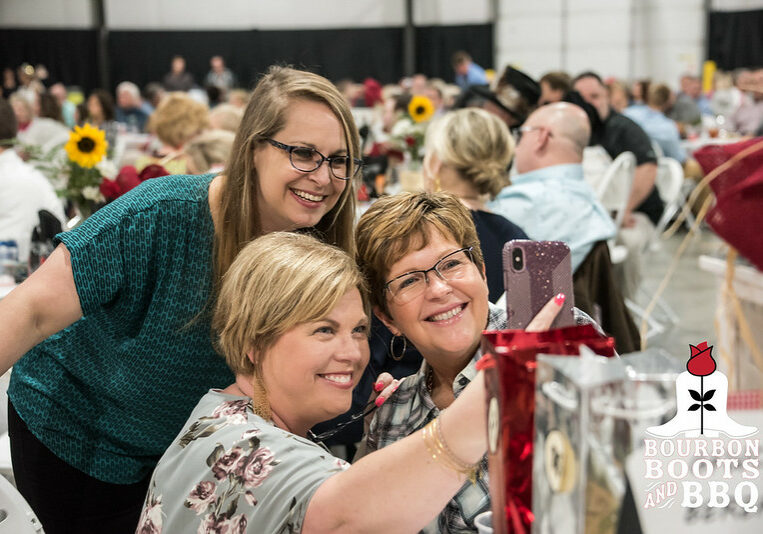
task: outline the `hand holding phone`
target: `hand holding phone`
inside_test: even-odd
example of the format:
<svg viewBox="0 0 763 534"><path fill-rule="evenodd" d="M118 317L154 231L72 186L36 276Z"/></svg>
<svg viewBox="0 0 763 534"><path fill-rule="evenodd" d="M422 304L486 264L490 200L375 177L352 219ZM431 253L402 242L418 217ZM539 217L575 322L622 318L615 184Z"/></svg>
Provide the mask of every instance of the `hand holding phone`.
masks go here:
<svg viewBox="0 0 763 534"><path fill-rule="evenodd" d="M512 240L505 244L503 251L504 283L506 291L506 305L509 329L524 329L545 305L557 294L563 293L566 298L561 310L552 324L551 329L575 325L572 310L574 305L573 286L570 252L569 248L564 242L552 241Z"/></svg>

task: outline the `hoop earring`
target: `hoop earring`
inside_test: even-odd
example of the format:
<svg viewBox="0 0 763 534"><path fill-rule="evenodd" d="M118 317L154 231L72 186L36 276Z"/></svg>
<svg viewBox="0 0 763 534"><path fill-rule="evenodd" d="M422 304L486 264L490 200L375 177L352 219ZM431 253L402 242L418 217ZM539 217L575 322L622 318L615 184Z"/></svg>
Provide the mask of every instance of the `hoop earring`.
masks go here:
<svg viewBox="0 0 763 534"><path fill-rule="evenodd" d="M267 392L257 369L254 370L252 382L253 393L252 397L253 405L253 412L265 420L270 422L272 419L272 412L267 397Z"/></svg>
<svg viewBox="0 0 763 534"><path fill-rule="evenodd" d="M392 359L396 361L400 361L403 359L405 352L407 348L407 340L405 336L399 336L393 335L390 341L390 348L389 352ZM394 342L397 337L402 337L403 341L403 348L399 355L396 355L394 349Z"/></svg>

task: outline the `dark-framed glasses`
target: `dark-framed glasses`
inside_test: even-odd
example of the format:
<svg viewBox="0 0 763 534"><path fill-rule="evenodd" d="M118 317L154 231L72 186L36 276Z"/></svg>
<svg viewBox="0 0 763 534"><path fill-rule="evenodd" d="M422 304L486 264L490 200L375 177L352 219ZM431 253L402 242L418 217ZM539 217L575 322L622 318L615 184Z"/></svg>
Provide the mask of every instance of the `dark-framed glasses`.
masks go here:
<svg viewBox="0 0 763 534"><path fill-rule="evenodd" d="M358 172L363 164L362 160L343 155L331 156L325 156L313 148L309 147L288 145L277 141L271 138L264 137L273 146L288 153L291 165L297 170L304 172L312 172L319 168L327 160L331 174L336 178L342 180L348 180L354 177Z"/></svg>
<svg viewBox="0 0 763 534"><path fill-rule="evenodd" d="M428 284L428 273L433 272L443 280L447 282L464 278L472 274L473 259L472 252L473 247L466 247L450 253L441 258L431 269L411 271L398 276L389 281L385 285L385 290L389 291L393 299L399 304L404 304L416 298L425 292Z"/></svg>

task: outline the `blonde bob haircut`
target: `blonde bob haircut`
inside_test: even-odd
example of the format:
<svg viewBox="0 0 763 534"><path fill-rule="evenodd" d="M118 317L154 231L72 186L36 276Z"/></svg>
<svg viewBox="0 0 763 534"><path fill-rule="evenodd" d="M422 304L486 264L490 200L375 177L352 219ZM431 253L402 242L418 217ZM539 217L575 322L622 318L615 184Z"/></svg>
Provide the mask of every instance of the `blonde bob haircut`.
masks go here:
<svg viewBox="0 0 763 534"><path fill-rule="evenodd" d="M450 112L435 120L428 129L425 144L427 152L433 153L444 165L457 171L461 178L472 184L481 195L489 194L492 199L509 183L508 168L514 153L514 141L505 123L494 115L482 109L476 108L466 108Z"/></svg>
<svg viewBox="0 0 763 534"><path fill-rule="evenodd" d="M378 306L384 313L389 313L384 293L391 266L409 253L427 247L432 230L446 239L451 239L461 247L473 247L471 254L476 265L482 273L484 263L476 230L468 209L453 195L443 192L431 193L405 193L379 198L361 217L356 228L357 258L358 264L369 285L372 306Z"/></svg>
<svg viewBox="0 0 763 534"><path fill-rule="evenodd" d="M254 164L255 150L285 127L287 112L294 101L303 99L324 104L333 112L341 126L348 154L352 158L360 158L360 145L358 132L347 101L330 81L319 75L286 67L272 66L257 84L245 112L234 141L229 162L224 172L225 180L221 197L221 224L215 236L215 270L218 278L224 274L244 245L262 234L262 224L257 206L259 181L268 177L260 177ZM354 254L353 226L355 214L354 187L350 179L336 204L313 229L313 233L325 242L337 246L350 254Z"/></svg>
<svg viewBox="0 0 763 534"><path fill-rule="evenodd" d="M149 118L147 129L151 132L155 133L161 142L174 148L180 148L195 136L209 126L209 111L206 105L195 100L187 94L182 92L171 92L164 97Z"/></svg>
<svg viewBox="0 0 763 534"><path fill-rule="evenodd" d="M223 278L212 320L212 327L217 337L217 349L235 374L249 376L261 376L260 370L262 355L287 331L297 325L318 320L330 313L348 290L359 289L367 315L369 310L365 283L353 259L341 249L324 243L309 235L287 232L273 232L256 239L243 248ZM249 352L254 352L256 365L248 357Z"/></svg>

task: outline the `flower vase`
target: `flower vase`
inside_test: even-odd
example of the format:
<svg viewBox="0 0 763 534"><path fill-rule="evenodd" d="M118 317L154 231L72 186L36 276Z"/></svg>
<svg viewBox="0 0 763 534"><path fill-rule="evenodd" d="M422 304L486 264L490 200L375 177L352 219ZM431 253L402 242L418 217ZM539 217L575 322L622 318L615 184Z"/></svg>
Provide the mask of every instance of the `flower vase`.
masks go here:
<svg viewBox="0 0 763 534"><path fill-rule="evenodd" d="M421 161L412 159L407 153L405 160L398 174L401 191L410 192L420 192L424 191L424 184Z"/></svg>

